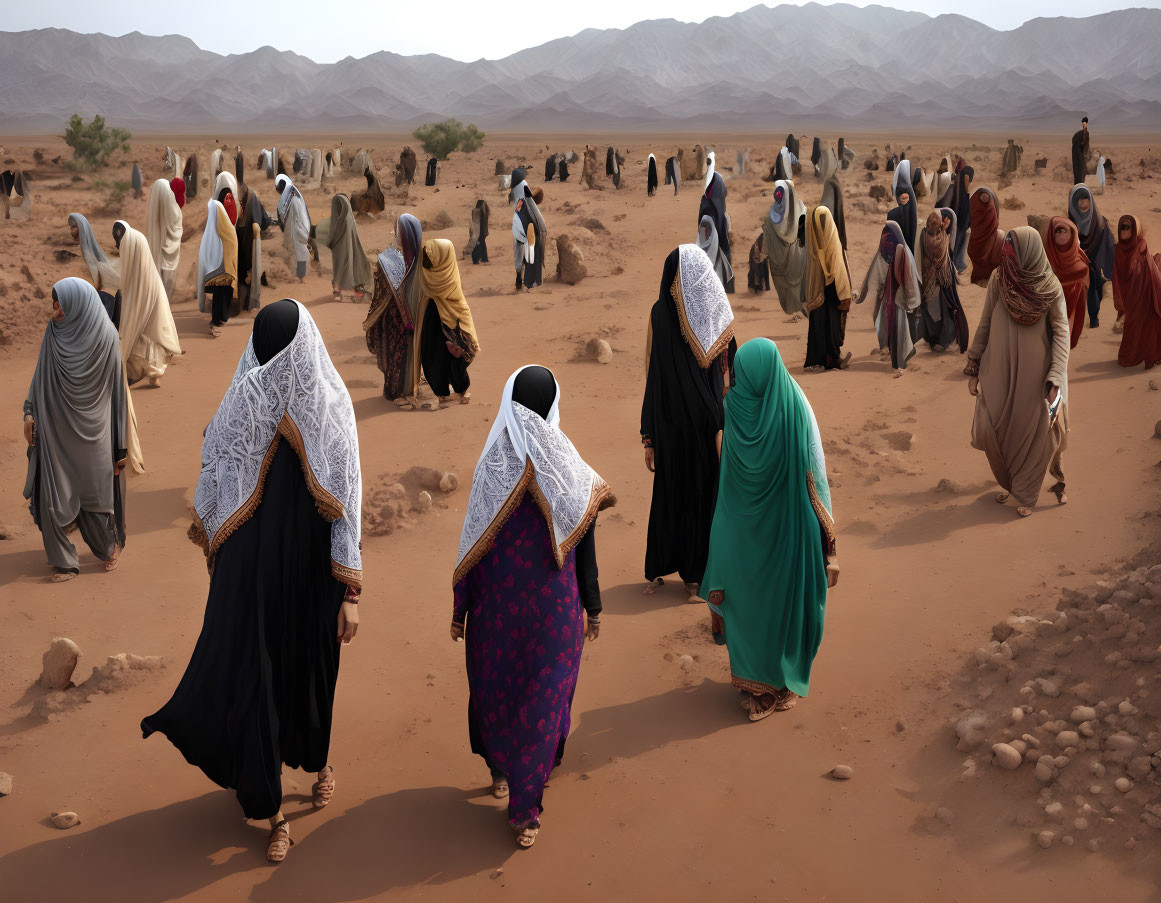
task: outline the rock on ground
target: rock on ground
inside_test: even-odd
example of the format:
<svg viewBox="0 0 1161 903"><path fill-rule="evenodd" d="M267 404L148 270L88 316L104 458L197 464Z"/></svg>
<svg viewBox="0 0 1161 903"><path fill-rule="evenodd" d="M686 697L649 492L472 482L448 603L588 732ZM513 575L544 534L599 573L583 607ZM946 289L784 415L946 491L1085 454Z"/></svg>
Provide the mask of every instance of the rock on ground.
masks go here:
<svg viewBox="0 0 1161 903"><path fill-rule="evenodd" d="M53 639L49 648L42 657L42 670L39 680L41 686L53 690L63 690L71 686L73 674L82 653L78 645L69 638L58 637Z"/></svg>
<svg viewBox="0 0 1161 903"><path fill-rule="evenodd" d="M578 244L567 233L557 236L556 242L558 258L557 265L557 276L559 280L574 286L588 275L583 252Z"/></svg>

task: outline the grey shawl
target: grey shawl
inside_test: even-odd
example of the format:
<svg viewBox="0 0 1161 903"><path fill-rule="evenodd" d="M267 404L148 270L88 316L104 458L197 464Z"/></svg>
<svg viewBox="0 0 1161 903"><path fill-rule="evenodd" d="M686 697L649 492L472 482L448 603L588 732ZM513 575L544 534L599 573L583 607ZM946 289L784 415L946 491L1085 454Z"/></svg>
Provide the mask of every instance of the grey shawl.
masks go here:
<svg viewBox="0 0 1161 903"><path fill-rule="evenodd" d="M118 266L109 260L102 250L86 217L78 213L69 213L68 222L77 228L83 258L88 265L93 283L100 289L115 295L120 286L120 275Z"/></svg>
<svg viewBox="0 0 1161 903"><path fill-rule="evenodd" d="M762 225L770 275L784 313L791 314L803 312L804 286L807 259L805 245L798 242L798 222L807 210L798 197L792 180L780 180L775 183L775 192L780 186L783 190L782 202L772 204Z"/></svg>
<svg viewBox="0 0 1161 903"><path fill-rule="evenodd" d="M54 288L65 318L48 322L25 406L35 419L36 439L30 451L27 480L23 495L37 506L43 501L48 510L38 510L38 520L49 516L61 529L73 523L81 511L112 514L114 510L114 462L125 454L126 396L127 388L123 372L118 334L102 304L94 286L74 276L57 282ZM40 498L31 499L38 479L41 485Z"/></svg>

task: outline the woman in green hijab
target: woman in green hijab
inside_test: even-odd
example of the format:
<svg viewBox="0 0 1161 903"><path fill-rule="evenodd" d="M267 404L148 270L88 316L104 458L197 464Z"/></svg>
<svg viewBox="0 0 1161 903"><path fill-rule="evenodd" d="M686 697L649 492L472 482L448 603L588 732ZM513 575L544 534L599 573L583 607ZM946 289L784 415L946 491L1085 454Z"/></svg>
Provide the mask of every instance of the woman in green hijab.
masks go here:
<svg viewBox="0 0 1161 903"><path fill-rule="evenodd" d="M793 707L799 697L807 695L811 665L821 642L827 589L838 580L834 527L824 456L816 420L806 397L786 369L774 341L758 337L742 345L735 358L736 384L725 397L725 430L719 435L721 464L718 495L710 537L709 559L701 591L708 594L714 640L728 646L733 684L743 691L743 704L753 722Z"/></svg>

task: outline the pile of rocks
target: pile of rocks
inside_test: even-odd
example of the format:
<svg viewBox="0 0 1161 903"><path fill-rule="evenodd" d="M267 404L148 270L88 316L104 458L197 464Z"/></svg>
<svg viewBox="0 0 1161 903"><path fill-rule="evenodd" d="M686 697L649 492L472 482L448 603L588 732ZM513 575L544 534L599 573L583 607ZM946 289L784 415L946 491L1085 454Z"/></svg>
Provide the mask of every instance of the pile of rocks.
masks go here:
<svg viewBox="0 0 1161 903"><path fill-rule="evenodd" d="M1056 610L1043 614L1017 614L994 626L990 642L975 651L958 698L977 697L976 705L954 717L957 749L970 754L963 764L962 781L1010 770L1026 776L1029 793L1035 795L1036 805L1020 821L1042 847L1082 845L1093 852L1109 842L1132 848L1145 839L1155 844L1161 837L1151 832L1161 829L1161 674L1155 665L1161 654L1161 563L1129 570L1121 576L1086 588L1063 590Z"/></svg>

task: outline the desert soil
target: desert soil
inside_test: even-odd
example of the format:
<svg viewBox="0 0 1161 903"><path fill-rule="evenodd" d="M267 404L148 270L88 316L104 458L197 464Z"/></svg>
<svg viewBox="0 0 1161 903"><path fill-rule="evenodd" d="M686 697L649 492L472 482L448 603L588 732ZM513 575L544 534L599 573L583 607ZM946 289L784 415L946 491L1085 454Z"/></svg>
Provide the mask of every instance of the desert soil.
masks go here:
<svg viewBox="0 0 1161 903"><path fill-rule="evenodd" d="M297 845L277 869L263 861L266 825L244 823L232 793L215 787L161 736L142 742L138 724L173 692L200 629L208 581L202 553L185 538L203 428L215 411L251 331L251 316L234 319L215 341L193 298L193 273L209 189L187 204L176 317L185 351L158 388L133 390L148 472L129 479L129 543L118 571L105 575L85 552L78 580L50 585L41 543L21 495L26 465L19 413L57 278L89 275L66 229L69 211L86 213L106 250L115 218L144 229L145 198L107 207L97 180L127 179L131 159L141 162L147 188L160 172L164 138L141 142L97 177L32 163L33 148L65 153L59 139L19 139L4 151L34 176L32 220L0 223L0 371L9 413L0 428L0 582L0 770L15 777L14 793L0 801L0 896L7 900L429 900L586 899L919 901L1157 899L1156 832L1142 826L1137 848L1041 850L1021 821L1038 793L1028 776L966 780L951 721L962 707L955 678L1013 608L1053 607L1061 588L1089 584L1157 539L1158 375L1117 367L1110 285L1100 328L1086 331L1070 362L1072 433L1065 463L1071 503L1061 508L1047 492L1030 520L994 503L990 469L968 442L973 409L959 355L920 350L900 380L876 356L869 304L853 308L846 341L855 359L850 371L804 375L806 321L787 318L774 295L746 291L746 256L770 201L766 172L781 139L741 136L717 145L719 168L728 170L740 145L752 148L751 174L726 180L735 241L737 336L774 338L815 409L828 454L842 566L808 700L756 726L746 722L729 682L726 653L711 643L705 607L685 605L676 579L654 597L640 593L651 484L638 438L646 320L668 251L695 236L699 183L645 196L645 157L652 150L662 166L679 140L629 134L616 139L627 159L621 191L603 177L605 138L600 138L601 192L582 187L579 160L568 183L544 185L549 238L569 232L585 252L589 278L514 295L508 208L493 173L495 159L527 164L531 184L541 185L546 145L523 136L491 136L482 150L445 161L438 186L388 187L402 138L344 142L373 148L389 201L385 215L358 223L369 256L391 243L395 216L410 210L427 224L445 210L453 225L433 234L464 246L471 207L480 196L492 205L490 265L459 264L483 348L471 370L473 403L437 412L402 412L381 398L381 379L360 330L366 304L330 301L329 252L301 287L289 275L279 233L265 246L270 300L293 296L308 305L349 388L359 420L365 493L419 465L459 474L461 488L364 543L365 583L358 640L343 652L331 750L338 777L334 804L319 814L309 808L310 775L286 773L287 807ZM543 833L531 852L517 851L482 762L468 751L463 647L449 641L450 581L470 477L508 374L533 361L552 367L562 385L562 427L619 496L597 533L605 614L600 640L586 646L565 760L547 791ZM161 656L166 666L44 719L34 713L42 653L61 635L84 650L76 681L116 653ZM1109 219L1136 212L1161 251L1156 144L1130 137L1102 146L1118 168L1099 204ZM1065 208L1067 134L1025 138L1024 172L998 195L1024 203L1000 214L1005 229ZM848 137L860 156L844 174L852 278L861 285L888 208L868 199L862 159L892 135ZM996 186L1002 135L917 140L907 155L930 167L947 151L964 153L982 185ZM246 179L273 210L274 185L251 167L266 137L222 136L246 150ZM204 179L214 136L173 141L183 152L198 149ZM590 361L583 348L595 336L612 344L612 363ZM974 328L984 291L964 283L959 289ZM818 202L820 183L808 173L796 180L804 201ZM314 221L330 213L326 194L305 193ZM47 816L75 810L81 826L59 832ZM550 138L550 150L584 150L585 137ZM363 180L344 172L336 190L357 191ZM850 782L827 777L836 763L854 768ZM333 147L337 137L298 139L304 147ZM939 806L955 813L950 827L932 817Z"/></svg>

